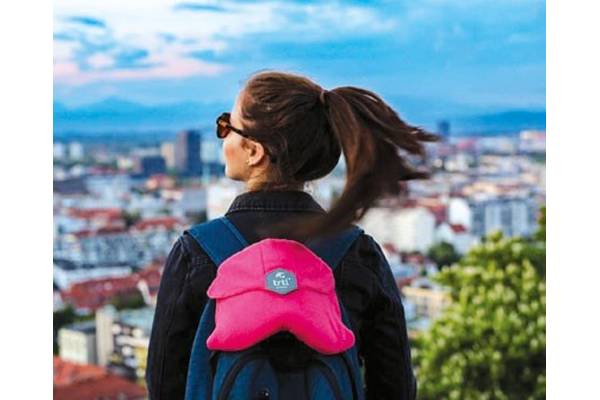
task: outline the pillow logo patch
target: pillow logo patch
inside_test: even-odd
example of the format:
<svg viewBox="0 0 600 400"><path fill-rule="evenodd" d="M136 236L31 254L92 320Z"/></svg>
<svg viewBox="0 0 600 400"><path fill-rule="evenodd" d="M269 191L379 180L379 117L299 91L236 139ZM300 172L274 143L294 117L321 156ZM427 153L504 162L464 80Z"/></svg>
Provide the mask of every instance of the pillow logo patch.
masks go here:
<svg viewBox="0 0 600 400"><path fill-rule="evenodd" d="M296 278L293 272L280 268L279 268L272 271L266 275L266 289L274 292L280 294L286 294L298 288Z"/></svg>

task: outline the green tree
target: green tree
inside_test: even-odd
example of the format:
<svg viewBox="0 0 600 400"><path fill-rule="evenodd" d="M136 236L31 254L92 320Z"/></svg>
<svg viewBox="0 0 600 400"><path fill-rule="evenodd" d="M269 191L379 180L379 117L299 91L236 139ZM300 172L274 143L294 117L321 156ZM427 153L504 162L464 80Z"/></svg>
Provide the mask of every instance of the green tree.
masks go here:
<svg viewBox="0 0 600 400"><path fill-rule="evenodd" d="M430 247L427 253L427 257L434 261L437 265L439 269L451 265L455 263L460 259L460 255L456 251L452 244L444 241L442 241Z"/></svg>
<svg viewBox="0 0 600 400"><path fill-rule="evenodd" d="M545 205L540 208L538 219L539 217L539 224L538 229L534 235L534 238L539 241L543 241L545 244L546 238L546 207Z"/></svg>
<svg viewBox="0 0 600 400"><path fill-rule="evenodd" d="M142 308L146 306L144 299L142 295L139 291L134 291L136 292L130 293L117 295L111 299L110 304L114 306L118 310L133 309Z"/></svg>
<svg viewBox="0 0 600 400"><path fill-rule="evenodd" d="M127 228L129 228L134 225L141 220L141 216L140 212L136 210L132 211L122 210L121 216Z"/></svg>
<svg viewBox="0 0 600 400"><path fill-rule="evenodd" d="M545 285L545 233L545 208L543 208L539 220L539 227L535 235L530 239L519 237L506 238L499 231L490 234L457 263L441 271L434 279L450 290L451 302L439 318L434 321L430 329L415 339L414 357L419 384L419 399L545 399L545 362L546 328L545 313L546 300Z"/></svg>

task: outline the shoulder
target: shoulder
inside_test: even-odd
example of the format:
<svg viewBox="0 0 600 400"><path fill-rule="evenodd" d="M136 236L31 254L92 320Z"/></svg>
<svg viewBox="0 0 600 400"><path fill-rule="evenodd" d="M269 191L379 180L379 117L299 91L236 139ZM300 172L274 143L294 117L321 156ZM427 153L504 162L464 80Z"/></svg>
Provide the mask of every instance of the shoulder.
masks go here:
<svg viewBox="0 0 600 400"><path fill-rule="evenodd" d="M386 261L385 257L379 245L373 237L363 231L353 244L349 250L345 260L346 261L359 263L373 272L377 273L381 266L381 263Z"/></svg>
<svg viewBox="0 0 600 400"><path fill-rule="evenodd" d="M359 286L373 286L377 285L377 281L381 275L381 270L386 261L376 241L369 235L363 231L351 246L341 262L337 273L341 275L340 278L347 284L359 284Z"/></svg>
<svg viewBox="0 0 600 400"><path fill-rule="evenodd" d="M396 286L392 271L389 263L379 243L373 237L368 234L363 232L351 247L343 261L344 269L353 271L351 273L347 272L344 274L353 276L359 279L368 279L370 283L381 289L393 291Z"/></svg>
<svg viewBox="0 0 600 400"><path fill-rule="evenodd" d="M174 256L180 259L185 259L190 265L213 264L210 258L190 233L189 230L185 230L175 242L171 250L171 256Z"/></svg>

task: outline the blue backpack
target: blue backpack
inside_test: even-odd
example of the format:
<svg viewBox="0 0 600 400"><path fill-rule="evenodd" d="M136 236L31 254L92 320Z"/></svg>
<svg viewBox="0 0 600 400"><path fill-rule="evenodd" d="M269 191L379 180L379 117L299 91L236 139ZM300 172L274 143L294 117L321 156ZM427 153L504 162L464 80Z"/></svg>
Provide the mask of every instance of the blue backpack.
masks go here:
<svg viewBox="0 0 600 400"><path fill-rule="evenodd" d="M318 352L298 340L290 332L282 331L248 348L238 351L214 351L207 348L206 341L215 328L215 300L209 298L202 313L193 344L188 369L185 400L251 400L255 399L284 400L330 399L341 400L365 400L365 395L356 345L341 353L327 355ZM218 268L224 260L245 248L248 244L232 223L225 216L192 227L188 232L201 246ZM352 244L363 231L354 226L336 236L310 241L304 244L334 270ZM343 324L351 329L349 317L338 295Z"/></svg>

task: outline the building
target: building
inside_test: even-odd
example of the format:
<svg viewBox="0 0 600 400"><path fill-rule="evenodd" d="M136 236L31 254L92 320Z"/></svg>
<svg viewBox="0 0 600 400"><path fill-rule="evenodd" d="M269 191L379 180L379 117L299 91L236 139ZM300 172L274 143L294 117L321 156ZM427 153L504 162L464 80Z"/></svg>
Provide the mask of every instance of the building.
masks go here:
<svg viewBox="0 0 600 400"><path fill-rule="evenodd" d="M139 162L139 166L140 172L144 177L148 177L157 174L162 174L166 173L167 168L165 159L159 155L148 155L140 158Z"/></svg>
<svg viewBox="0 0 600 400"><path fill-rule="evenodd" d="M176 202L173 205L173 214L181 218L192 218L194 219L201 215L205 215L207 208L207 190L209 190L212 185L206 186L195 185L185 187L177 191L175 198Z"/></svg>
<svg viewBox="0 0 600 400"><path fill-rule="evenodd" d="M158 260L164 259L177 239L182 233L187 226L182 220L175 217L165 216L148 218L139 221L131 227L130 232L136 243L137 256L141 264L146 265Z"/></svg>
<svg viewBox="0 0 600 400"><path fill-rule="evenodd" d="M103 365L107 365L108 369L128 378L143 381L145 374L149 341L154 313L153 307L117 312L108 306L99 310L96 315L98 338L99 359Z"/></svg>
<svg viewBox="0 0 600 400"><path fill-rule="evenodd" d="M222 159L222 154L221 150L222 142L216 138L209 138L202 141L201 156L203 172L203 178L208 179L216 177L220 177L224 175L224 163Z"/></svg>
<svg viewBox="0 0 600 400"><path fill-rule="evenodd" d="M70 142L68 145L68 151L69 159L72 161L81 161L83 160L85 155L84 153L84 149L82 144L78 142Z"/></svg>
<svg viewBox="0 0 600 400"><path fill-rule="evenodd" d="M201 140L199 132L194 130L187 130L178 133L176 137L174 153L175 155L175 167L178 173L187 176L201 176L202 172L202 167L200 155L201 144Z"/></svg>
<svg viewBox="0 0 600 400"><path fill-rule="evenodd" d="M109 358L113 351L114 347L114 341L112 335L112 329L113 323L117 317L118 313L113 305L106 305L97 309L95 314L96 340L96 345L97 363L99 366L106 367L109 362Z"/></svg>
<svg viewBox="0 0 600 400"><path fill-rule="evenodd" d="M82 177L64 177L64 179L55 179L53 182L53 192L55 195L70 196L83 196L88 195L88 190L85 181Z"/></svg>
<svg viewBox="0 0 600 400"><path fill-rule="evenodd" d="M60 241L55 241L54 253L56 258L68 259L78 264L90 264L94 266L128 265L132 265L136 266L144 263L137 252L136 243L138 242L128 231L126 227L114 227L110 226L96 229L86 229L64 235Z"/></svg>
<svg viewBox="0 0 600 400"><path fill-rule="evenodd" d="M128 264L108 264L104 265L100 264L95 265L93 264L75 262L71 260L54 258L53 261L53 277L54 283L59 290L67 290L73 285L82 282L94 279L115 278L131 275L132 269Z"/></svg>
<svg viewBox="0 0 600 400"><path fill-rule="evenodd" d="M438 135L440 135L444 141L448 142L450 138L450 122L446 120L442 120L438 122L437 127L437 131Z"/></svg>
<svg viewBox="0 0 600 400"><path fill-rule="evenodd" d="M546 133L542 131L525 130L520 132L519 137L519 151L526 153L531 153L546 154Z"/></svg>
<svg viewBox="0 0 600 400"><path fill-rule="evenodd" d="M63 233L74 232L86 229L93 229L111 226L124 226L123 211L119 208L67 208L62 212L55 215L54 225Z"/></svg>
<svg viewBox="0 0 600 400"><path fill-rule="evenodd" d="M474 245L478 242L477 238L468 232L464 225L460 224L451 224L444 222L437 226L435 234L436 238L436 243L443 242L450 243L459 254L465 254Z"/></svg>
<svg viewBox="0 0 600 400"><path fill-rule="evenodd" d="M54 142L53 145L53 159L56 160L63 160L66 156L66 149L67 151L65 144L60 142Z"/></svg>
<svg viewBox="0 0 600 400"><path fill-rule="evenodd" d="M469 202L467 198L459 197L451 197L448 201L448 223L451 224L460 225L464 226L467 231L470 231L472 222L472 211L470 207Z"/></svg>
<svg viewBox="0 0 600 400"><path fill-rule="evenodd" d="M482 237L490 233L495 230L499 230L506 236L521 236L528 237L534 232L537 226L537 214L540 207L535 200L527 197L499 196L475 196L475 198L469 199L469 205L472 212L471 232L478 237Z"/></svg>
<svg viewBox="0 0 600 400"><path fill-rule="evenodd" d="M56 312L64 309L65 307L60 291L60 288L55 284L57 283L53 281L53 311Z"/></svg>
<svg viewBox="0 0 600 400"><path fill-rule="evenodd" d="M66 361L82 364L97 364L96 347L96 326L93 320L69 325L62 328L58 331L58 341L60 358Z"/></svg>
<svg viewBox="0 0 600 400"><path fill-rule="evenodd" d="M94 200L94 207L113 207L122 205L122 199L130 195L134 184L133 179L127 174L104 175L86 177L86 188L91 195L85 200Z"/></svg>
<svg viewBox="0 0 600 400"><path fill-rule="evenodd" d="M241 187L231 182L222 181L208 186L207 185L205 197L204 195L205 201L207 218L212 219L223 216L235 198L241 191Z"/></svg>
<svg viewBox="0 0 600 400"><path fill-rule="evenodd" d="M160 271L155 265L137 272L133 273L129 275L117 278L95 279L73 284L69 289L63 292L63 298L65 302L71 304L76 310L86 313L92 312L118 298L127 300L141 297L145 301L151 303L155 301L155 297L160 283ZM140 288L146 288L147 294Z"/></svg>
<svg viewBox="0 0 600 400"><path fill-rule="evenodd" d="M399 251L415 251L426 252L435 241L435 236L436 216L427 207L421 206L409 206L404 208L382 207L375 207L368 211L359 224L364 230L375 238L379 243L384 244L388 243L393 245Z"/></svg>
<svg viewBox="0 0 600 400"><path fill-rule="evenodd" d="M166 167L170 169L175 168L175 148L173 143L171 142L163 142L160 146L160 155L164 158L166 165Z"/></svg>
<svg viewBox="0 0 600 400"><path fill-rule="evenodd" d="M159 175L154 175L150 177L146 180L145 187L147 190L154 191L165 189L174 189L176 185L176 180L171 176L164 174L157 174Z"/></svg>
<svg viewBox="0 0 600 400"><path fill-rule="evenodd" d="M440 315L443 310L449 303L449 297L447 292L438 288L428 287L421 287L410 285L412 286L404 286L401 290L404 297L416 307L416 317L424 317L429 319L433 319Z"/></svg>

